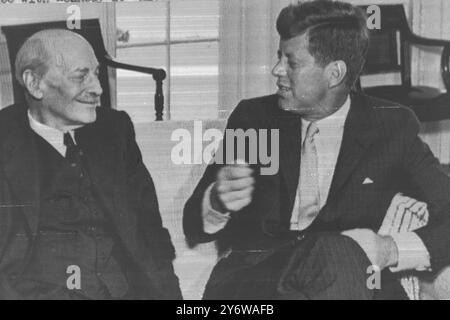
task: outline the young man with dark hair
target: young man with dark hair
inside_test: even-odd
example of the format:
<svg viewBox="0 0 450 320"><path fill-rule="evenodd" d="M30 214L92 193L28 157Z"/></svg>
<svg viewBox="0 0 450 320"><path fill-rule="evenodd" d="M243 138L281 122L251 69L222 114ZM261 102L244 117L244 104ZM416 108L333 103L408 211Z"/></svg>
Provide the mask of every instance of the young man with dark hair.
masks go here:
<svg viewBox="0 0 450 320"><path fill-rule="evenodd" d="M393 273L406 270L425 270L437 272L450 263L450 255L446 249L450 244L450 181L429 149L418 137L419 125L411 111L396 104L350 92L362 69L368 46L368 34L364 13L352 5L336 1L310 1L288 6L281 11L276 24L280 39L278 55L279 59L272 72L277 80L277 94L241 101L229 118L228 129L279 129L280 171L274 176L260 175L261 165L251 166L243 164L210 165L186 205L184 212L184 229L189 242L194 243L216 240L231 252L217 263L208 282L204 295L204 299L363 299L404 297ZM398 192L409 193L429 204L430 218L428 225L414 232L405 232L390 236L377 234L392 199ZM371 265L383 270L381 291L368 288L367 280L374 270Z"/></svg>

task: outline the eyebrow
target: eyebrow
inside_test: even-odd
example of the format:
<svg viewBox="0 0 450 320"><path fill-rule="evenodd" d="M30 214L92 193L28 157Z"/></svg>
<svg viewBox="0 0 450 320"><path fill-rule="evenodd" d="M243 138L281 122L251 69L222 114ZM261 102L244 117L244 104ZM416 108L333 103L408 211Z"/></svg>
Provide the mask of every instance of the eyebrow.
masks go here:
<svg viewBox="0 0 450 320"><path fill-rule="evenodd" d="M295 54L293 53L285 53L286 57L289 59L298 60Z"/></svg>
<svg viewBox="0 0 450 320"><path fill-rule="evenodd" d="M73 72L75 72L88 73L90 69L88 68L90 67L79 67L73 70ZM100 68L100 65L96 65L95 69L93 70L96 72L98 72Z"/></svg>
<svg viewBox="0 0 450 320"><path fill-rule="evenodd" d="M290 53L284 53L285 56L289 59L296 59L296 56L294 54ZM283 54L281 50L278 50L277 53L277 55L279 59L281 58Z"/></svg>
<svg viewBox="0 0 450 320"><path fill-rule="evenodd" d="M77 68L74 70L72 71L75 72L87 73L89 72L89 68L79 68L81 67Z"/></svg>

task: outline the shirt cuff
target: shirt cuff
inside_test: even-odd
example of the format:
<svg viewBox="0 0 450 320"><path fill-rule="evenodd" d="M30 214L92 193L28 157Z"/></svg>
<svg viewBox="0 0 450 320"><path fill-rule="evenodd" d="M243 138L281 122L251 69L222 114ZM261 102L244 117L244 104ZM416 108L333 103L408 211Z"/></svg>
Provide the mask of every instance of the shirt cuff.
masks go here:
<svg viewBox="0 0 450 320"><path fill-rule="evenodd" d="M408 232L404 233L397 233L391 235L398 249L398 262L397 266L390 268L391 272L397 272L409 270L414 270L421 271L430 270L430 256L428 251L423 242L418 235L414 232Z"/></svg>
<svg viewBox="0 0 450 320"><path fill-rule="evenodd" d="M230 219L230 212L225 213L221 213L218 211L213 209L211 205L210 198L212 188L214 184L211 184L205 191L203 200L202 205L202 210L203 224L204 232L208 234L214 234L218 232L224 228Z"/></svg>

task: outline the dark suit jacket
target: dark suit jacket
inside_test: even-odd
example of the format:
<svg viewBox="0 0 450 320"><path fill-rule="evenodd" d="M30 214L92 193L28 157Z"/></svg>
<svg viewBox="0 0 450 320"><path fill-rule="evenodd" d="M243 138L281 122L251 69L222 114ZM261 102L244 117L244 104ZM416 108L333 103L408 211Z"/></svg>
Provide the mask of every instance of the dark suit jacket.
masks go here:
<svg viewBox="0 0 450 320"><path fill-rule="evenodd" d="M76 131L76 141L86 155L93 183L101 190L100 194L111 215L118 234L137 270L134 281L144 290L151 290L156 298L165 299L181 298L178 280L173 270L172 263L175 254L168 231L163 228L153 181L143 163L140 151L136 143L134 130L131 120L125 112L120 112L105 108L97 108L97 121ZM33 132L29 126L26 106L14 105L0 111L0 298L22 298L14 287L14 279L18 277L29 259L39 222L40 194L36 158L36 147L33 141Z"/></svg>
<svg viewBox="0 0 450 320"><path fill-rule="evenodd" d="M406 108L373 98L354 94L345 125L343 139L327 201L316 219L305 232L340 231L358 228L369 228L376 232L379 228L394 195L399 192L403 192L427 203L430 214L428 226L416 231L430 253L432 269L437 271L450 263L450 181L429 149L418 137L419 125L414 115ZM253 201L249 206L234 214L225 228L214 235L204 233L201 212L202 200L206 188L215 181L217 171L222 165L210 165L185 206L183 219L185 235L191 244L216 240L227 247L231 247L236 255L245 252L264 252L285 242L299 178L301 131L301 120L299 116L282 110L278 107L276 95L242 101L230 116L227 128L279 129L280 167L278 174L271 176L257 175ZM373 180L374 184L362 184L367 177ZM259 164L254 167L258 173Z"/></svg>

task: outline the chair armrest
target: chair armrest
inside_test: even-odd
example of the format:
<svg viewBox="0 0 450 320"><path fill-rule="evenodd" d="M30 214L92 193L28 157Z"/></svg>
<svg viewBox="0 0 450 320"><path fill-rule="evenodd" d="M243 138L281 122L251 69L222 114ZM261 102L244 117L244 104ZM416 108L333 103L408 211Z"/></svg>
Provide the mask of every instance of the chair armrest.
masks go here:
<svg viewBox="0 0 450 320"><path fill-rule="evenodd" d="M164 69L153 68L134 65L122 63L114 60L114 59L108 56L104 57L106 65L119 69L123 69L128 70L144 73L152 75L154 80L157 81L163 81L166 77L166 73Z"/></svg>
<svg viewBox="0 0 450 320"><path fill-rule="evenodd" d="M163 119L164 102L163 85L163 81L166 77L166 73L164 69L160 69L148 67L139 66L118 62L113 59L108 55L104 55L104 61L103 61L106 65L114 68L134 71L149 74L151 74L156 84L156 89L154 97L155 111L156 117L156 121L162 121Z"/></svg>
<svg viewBox="0 0 450 320"><path fill-rule="evenodd" d="M427 38L419 36L409 31L408 38L408 42L413 44L417 44L427 46L444 47L441 57L441 73L447 92L450 92L450 41L446 40L438 39Z"/></svg>
<svg viewBox="0 0 450 320"><path fill-rule="evenodd" d="M407 41L413 44L417 44L425 46L427 46L444 47L450 45L450 41L448 40L439 39L427 38L417 35L411 32L410 32L407 37Z"/></svg>

